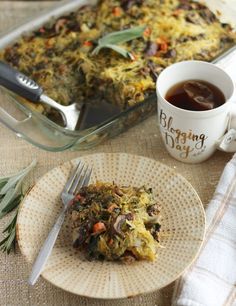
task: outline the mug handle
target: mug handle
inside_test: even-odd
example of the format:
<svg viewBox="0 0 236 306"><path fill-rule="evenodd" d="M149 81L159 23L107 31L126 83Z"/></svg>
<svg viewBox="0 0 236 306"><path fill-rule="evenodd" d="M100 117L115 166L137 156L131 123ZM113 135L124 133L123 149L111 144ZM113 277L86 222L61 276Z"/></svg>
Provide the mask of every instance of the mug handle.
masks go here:
<svg viewBox="0 0 236 306"><path fill-rule="evenodd" d="M222 151L227 152L236 152L236 102L234 102L233 104L232 102L231 109L229 115L229 119L227 131L217 142L217 148Z"/></svg>

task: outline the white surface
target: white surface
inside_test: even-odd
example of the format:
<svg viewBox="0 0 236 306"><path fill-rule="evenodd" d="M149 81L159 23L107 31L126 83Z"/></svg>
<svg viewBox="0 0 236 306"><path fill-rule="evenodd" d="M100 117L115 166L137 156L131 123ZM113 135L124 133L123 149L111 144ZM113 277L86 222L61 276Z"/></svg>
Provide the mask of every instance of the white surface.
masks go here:
<svg viewBox="0 0 236 306"><path fill-rule="evenodd" d="M236 154L233 159L228 163L222 175L214 196L208 207L206 214L208 227L205 242L200 255L194 265L185 275L176 286L176 291L173 298L173 306L220 306L227 305L236 306L236 271L235 267L236 259L236 224L235 220L236 212L236 203L235 199L236 195Z"/></svg>

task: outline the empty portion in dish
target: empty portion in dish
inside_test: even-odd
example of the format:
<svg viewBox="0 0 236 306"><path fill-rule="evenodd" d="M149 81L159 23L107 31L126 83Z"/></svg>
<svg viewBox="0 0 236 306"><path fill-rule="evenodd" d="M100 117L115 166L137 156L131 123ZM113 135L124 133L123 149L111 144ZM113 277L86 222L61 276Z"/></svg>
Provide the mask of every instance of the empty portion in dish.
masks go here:
<svg viewBox="0 0 236 306"><path fill-rule="evenodd" d="M204 5L188 0L151 0L147 1L137 0L99 0L97 6L85 6L77 11L50 22L32 33L26 35L0 53L0 58L7 62L39 83L44 89L47 95L62 104L67 105L76 102L86 103L96 97L95 103L99 103L100 99L105 99L111 103L118 105L123 110L143 101L155 92L155 79L163 68L177 61L192 59L211 60L235 42L236 38L229 25L220 23L217 17ZM122 47L132 54L132 59L124 57L120 54L110 49L104 48L96 55L92 54L98 43L99 39L111 32L119 31L141 25L146 26L142 37L123 43ZM48 116L52 116L52 110L40 105L29 105Z"/></svg>
<svg viewBox="0 0 236 306"><path fill-rule="evenodd" d="M73 234L73 246L85 251L88 258L93 259L120 260L129 263L139 259L155 260L159 245L160 217L159 204L154 200L151 188L141 187L142 188L130 187L120 187L115 184L98 182L96 184L83 187L75 198L71 206L71 218Z"/></svg>

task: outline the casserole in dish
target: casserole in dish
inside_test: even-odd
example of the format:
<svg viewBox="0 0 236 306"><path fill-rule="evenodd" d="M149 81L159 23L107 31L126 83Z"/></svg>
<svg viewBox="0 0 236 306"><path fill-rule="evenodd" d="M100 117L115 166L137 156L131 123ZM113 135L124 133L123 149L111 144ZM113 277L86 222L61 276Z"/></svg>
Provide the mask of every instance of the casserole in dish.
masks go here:
<svg viewBox="0 0 236 306"><path fill-rule="evenodd" d="M82 1L76 0L61 4L59 7L24 25L0 39L0 58L35 80L43 87L48 95L63 104L67 105L74 102L88 102L96 96L120 107L121 113L95 126L75 131L68 131L48 118L54 112L39 105L35 106L25 101L22 106L22 101L3 92L8 99L0 99L5 102L0 111L0 120L16 132L33 143L47 150L63 150L70 147L86 148L97 143L102 139L116 134L153 113L155 109L155 81L160 71L165 67L176 61L191 59L198 59L210 61L234 44L236 37L227 24L221 24L213 13L203 5L190 1L122 1L115 1L111 4L106 0L101 1L95 6L83 4L94 4L94 1ZM134 27L143 24L145 28L143 35L122 45L132 56L132 60L125 58L120 54L109 49L103 49L96 57L91 53L98 43L100 38L108 33ZM11 117L17 113L20 112L20 119ZM15 107L11 114L8 112ZM11 98L11 102L6 101Z"/></svg>

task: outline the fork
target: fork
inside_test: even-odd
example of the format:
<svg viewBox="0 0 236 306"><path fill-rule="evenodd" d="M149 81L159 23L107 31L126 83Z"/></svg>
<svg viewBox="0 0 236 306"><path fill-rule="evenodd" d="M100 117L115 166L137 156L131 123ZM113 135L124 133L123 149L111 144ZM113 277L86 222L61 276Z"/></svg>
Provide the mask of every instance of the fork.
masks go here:
<svg viewBox="0 0 236 306"><path fill-rule="evenodd" d="M63 207L61 212L56 222L51 230L40 251L37 257L33 266L31 274L28 281L31 286L35 284L43 269L52 251L54 245L58 236L60 230L65 218L65 215L68 209L69 205L73 199L77 190L84 186L87 186L89 182L92 173L92 169L87 166L85 170L84 169L85 165L79 162L76 168L73 172L66 184L61 194L61 199L63 203Z"/></svg>

